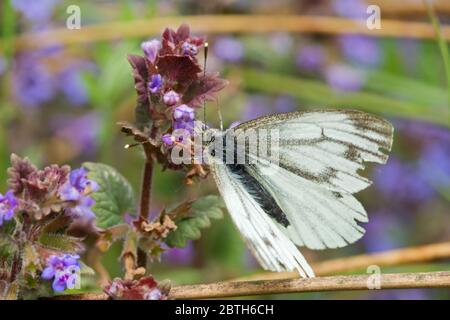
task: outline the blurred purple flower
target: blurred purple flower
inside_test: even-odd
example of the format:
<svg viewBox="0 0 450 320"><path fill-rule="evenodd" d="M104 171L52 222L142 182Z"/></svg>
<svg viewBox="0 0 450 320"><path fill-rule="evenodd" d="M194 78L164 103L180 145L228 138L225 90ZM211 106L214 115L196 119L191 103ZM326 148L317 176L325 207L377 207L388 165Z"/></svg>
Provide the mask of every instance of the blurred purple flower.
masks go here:
<svg viewBox="0 0 450 320"><path fill-rule="evenodd" d="M363 1L359 0L332 0L332 6L334 10L338 15L349 18L360 19L364 19L368 17L366 12L367 8L367 4Z"/></svg>
<svg viewBox="0 0 450 320"><path fill-rule="evenodd" d="M155 63L156 58L161 47L161 43L158 39L154 39L149 41L144 42L141 44L141 48L147 58L151 63Z"/></svg>
<svg viewBox="0 0 450 320"><path fill-rule="evenodd" d="M334 90L339 91L348 92L357 91L361 89L364 84L366 80L364 74L353 68L345 65L336 64L328 67L325 72L325 77L327 82Z"/></svg>
<svg viewBox="0 0 450 320"><path fill-rule="evenodd" d="M325 62L325 54L322 47L319 45L308 45L300 48L297 54L296 61L297 66L300 68L310 72L317 71L321 69Z"/></svg>
<svg viewBox="0 0 450 320"><path fill-rule="evenodd" d="M43 22L48 20L52 15L54 11L55 6L61 1L59 0L38 0L40 1L32 0L12 0L12 5L15 9L21 13L29 20L33 22Z"/></svg>
<svg viewBox="0 0 450 320"><path fill-rule="evenodd" d="M7 68L7 62L5 58L1 56L0 57L0 76L2 76L6 70Z"/></svg>
<svg viewBox="0 0 450 320"><path fill-rule="evenodd" d="M23 59L18 59L15 64L14 67L12 82L13 91L15 96L20 103L26 107L36 108L52 99L56 91L56 87L52 76L47 69L42 65L30 58L25 58Z"/></svg>
<svg viewBox="0 0 450 320"><path fill-rule="evenodd" d="M81 71L79 67L74 65L67 68L61 72L58 76L58 83L60 84L60 88L66 98L72 105L77 106L85 104L88 100L88 96L87 89L83 81Z"/></svg>
<svg viewBox="0 0 450 320"><path fill-rule="evenodd" d="M60 137L69 141L79 154L84 154L88 155L94 153L97 147L97 136L100 125L100 120L98 114L91 112L93 113L87 113L81 116L68 118L61 116L55 118L54 121L55 132L56 136Z"/></svg>
<svg viewBox="0 0 450 320"><path fill-rule="evenodd" d="M45 280L49 280L54 279L52 287L55 292L59 292L63 291L68 288L73 290L79 279L79 275L80 267L78 260L80 257L77 255L69 255L59 256L53 255L48 258L47 263L47 267L42 271L41 278Z"/></svg>
<svg viewBox="0 0 450 320"><path fill-rule="evenodd" d="M381 52L377 40L371 37L360 35L344 35L339 38L339 42L342 52L347 59L352 62L359 64L370 66L375 66L379 64L381 59Z"/></svg>
<svg viewBox="0 0 450 320"><path fill-rule="evenodd" d="M3 196L0 192L0 226L2 226L4 221L8 221L12 219L15 211L18 205L18 202L14 195L12 190L8 190Z"/></svg>
<svg viewBox="0 0 450 320"><path fill-rule="evenodd" d="M244 56L244 52L245 50L243 44L238 40L232 37L223 37L216 39L213 49L215 56L225 61L230 62L239 62Z"/></svg>
<svg viewBox="0 0 450 320"><path fill-rule="evenodd" d="M395 249L399 247L403 242L401 230L404 228L404 222L400 222L393 212L385 211L378 211L369 213L369 221L365 226L366 232L363 238L363 241L368 252L377 252Z"/></svg>
<svg viewBox="0 0 450 320"><path fill-rule="evenodd" d="M195 253L194 248L192 241L189 241L186 246L187 247L181 248L171 248L163 253L162 258L162 260L170 264L177 265L187 265L191 263L192 263L194 256Z"/></svg>
<svg viewBox="0 0 450 320"><path fill-rule="evenodd" d="M417 63L419 56L419 41L415 39L406 38L404 39L400 39L396 42L398 46L398 50L401 61L405 67L408 72L414 72L417 68Z"/></svg>
<svg viewBox="0 0 450 320"><path fill-rule="evenodd" d="M280 32L275 34L270 37L269 42L271 46L278 54L283 55L288 53L292 49L293 43L294 42L292 37L289 33L281 32Z"/></svg>
<svg viewBox="0 0 450 320"><path fill-rule="evenodd" d="M246 104L245 105L240 118L243 121L247 121L262 116L269 114L271 112L270 103L267 97L259 95L248 95Z"/></svg>
<svg viewBox="0 0 450 320"><path fill-rule="evenodd" d="M390 198L395 194L395 200L401 203L403 202L410 203L421 203L429 199L434 195L434 191L422 176L418 170L415 170L413 166L407 163L402 162L394 156L391 156L386 165L381 169L374 171L374 184L377 188L385 197Z"/></svg>
<svg viewBox="0 0 450 320"><path fill-rule="evenodd" d="M275 101L275 108L277 112L289 112L293 111L297 108L297 104L295 100L292 96L287 95L284 95L277 97Z"/></svg>
<svg viewBox="0 0 450 320"><path fill-rule="evenodd" d="M429 295L430 291L425 289L405 289L403 290L371 290L365 298L369 300L421 300L430 299Z"/></svg>
<svg viewBox="0 0 450 320"><path fill-rule="evenodd" d="M450 188L450 142L448 141L445 143L438 141L436 142L429 142L422 151L421 159L420 157L419 162L419 170L423 178L433 186L437 188Z"/></svg>
<svg viewBox="0 0 450 320"><path fill-rule="evenodd" d="M148 84L148 89L149 89L151 93L155 93L159 91L162 85L162 78L160 74L154 74L156 75L152 75L150 82Z"/></svg>

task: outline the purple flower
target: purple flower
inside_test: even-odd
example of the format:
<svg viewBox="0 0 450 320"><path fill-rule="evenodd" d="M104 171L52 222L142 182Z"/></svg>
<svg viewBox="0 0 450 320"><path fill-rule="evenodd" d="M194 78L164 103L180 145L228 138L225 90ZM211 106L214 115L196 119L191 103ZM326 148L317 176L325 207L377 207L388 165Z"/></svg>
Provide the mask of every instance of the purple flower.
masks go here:
<svg viewBox="0 0 450 320"><path fill-rule="evenodd" d="M194 246L192 242L190 240L184 248L172 248L164 253L162 257L163 261L164 261L170 264L177 265L187 265L191 263L192 263L194 256Z"/></svg>
<svg viewBox="0 0 450 320"><path fill-rule="evenodd" d="M6 59L0 56L0 76L3 75L7 68L7 63Z"/></svg>
<svg viewBox="0 0 450 320"><path fill-rule="evenodd" d="M194 109L190 107L185 104L179 106L174 109L173 116L175 121L190 121L194 120L195 114Z"/></svg>
<svg viewBox="0 0 450 320"><path fill-rule="evenodd" d="M325 77L327 82L334 90L339 91L348 92L357 91L361 89L365 82L365 77L362 73L355 69L345 65L338 65L340 64L328 67L325 73Z"/></svg>
<svg viewBox="0 0 450 320"><path fill-rule="evenodd" d="M380 192L388 198L395 194L395 201L411 203L421 203L429 199L434 195L434 191L427 182L415 168L410 164L402 162L394 156L391 156L387 164L381 169L374 171L374 184Z"/></svg>
<svg viewBox="0 0 450 320"><path fill-rule="evenodd" d="M160 289L156 288L153 289L145 293L143 297L145 301L146 300L162 300L164 296Z"/></svg>
<svg viewBox="0 0 450 320"><path fill-rule="evenodd" d="M295 110L297 106L297 104L294 98L290 96L286 95L283 95L276 98L275 103L275 109L279 112L290 112Z"/></svg>
<svg viewBox="0 0 450 320"><path fill-rule="evenodd" d="M174 139L172 135L170 134L167 134L163 135L161 139L163 143L167 146L172 146L174 143Z"/></svg>
<svg viewBox="0 0 450 320"><path fill-rule="evenodd" d="M26 107L35 108L51 100L55 94L56 88L52 76L47 69L32 58L27 59L19 59L16 63L14 69L12 83L13 91L15 96L20 103Z"/></svg>
<svg viewBox="0 0 450 320"><path fill-rule="evenodd" d="M59 0L38 0L40 1L32 0L12 0L12 5L16 10L20 12L29 20L33 22L43 22L48 20L52 15L54 11L55 6L61 1Z"/></svg>
<svg viewBox="0 0 450 320"><path fill-rule="evenodd" d="M377 211L369 214L370 219L368 223L365 227L366 231L363 241L368 252L378 252L395 249L402 245L402 243L405 237L402 233L402 226L404 222L398 220L393 212Z"/></svg>
<svg viewBox="0 0 450 320"><path fill-rule="evenodd" d="M178 142L182 142L188 136L193 132L195 123L194 124L195 113L194 109L190 107L185 104L175 107L173 114L174 121L173 124L173 130L184 130L181 132L176 132L176 138Z"/></svg>
<svg viewBox="0 0 450 320"><path fill-rule="evenodd" d="M67 209L68 214L76 218L79 218L88 222L96 217L91 208L96 203L89 195L93 192L97 191L99 187L97 183L87 178L87 170L84 168L81 168L74 170L70 173L69 180L59 189L59 193L61 200L75 202L74 206Z"/></svg>
<svg viewBox="0 0 450 320"><path fill-rule="evenodd" d="M247 121L262 116L269 114L271 112L270 103L266 96L259 95L249 95L242 114L240 119L243 121Z"/></svg>
<svg viewBox="0 0 450 320"><path fill-rule="evenodd" d="M339 42L342 52L347 59L358 64L366 65L370 66L374 66L378 65L381 59L381 54L379 46L377 40L373 38L367 36L357 35L344 35L339 38Z"/></svg>
<svg viewBox="0 0 450 320"><path fill-rule="evenodd" d="M269 42L274 51L281 55L287 54L292 48L293 44L293 40L292 36L288 33L282 32L278 32L270 37Z"/></svg>
<svg viewBox="0 0 450 320"><path fill-rule="evenodd" d="M79 68L72 66L62 71L58 76L58 80L60 85L61 90L67 99L72 105L77 106L85 104L88 100L88 96L87 89L83 81L81 72Z"/></svg>
<svg viewBox="0 0 450 320"><path fill-rule="evenodd" d="M149 89L151 93L155 93L159 91L161 89L162 85L162 78L160 74L156 74L151 76L151 80L148 84L148 89Z"/></svg>
<svg viewBox="0 0 450 320"><path fill-rule="evenodd" d="M66 117L56 117L54 120L55 133L57 136L69 141L74 149L76 149L77 153L87 155L91 154L96 151L97 143L97 135L99 130L100 122L98 114L94 113L88 113L78 117L74 117L70 119Z"/></svg>
<svg viewBox="0 0 450 320"><path fill-rule="evenodd" d="M53 255L48 258L47 263L47 267L42 271L41 278L45 280L49 280L54 279L52 286L53 290L57 292L61 292L68 288L69 289L73 289L78 281L79 277L80 266L78 260L80 257L77 255L68 255L60 256Z"/></svg>
<svg viewBox="0 0 450 320"><path fill-rule="evenodd" d="M178 93L173 90L169 90L171 91L166 92L163 97L163 101L166 105L171 106L178 104L180 101L180 97Z"/></svg>
<svg viewBox="0 0 450 320"><path fill-rule="evenodd" d="M296 61L297 66L300 68L311 72L320 70L323 66L325 62L325 54L322 47L318 45L309 45L301 48L300 49L297 54Z"/></svg>
<svg viewBox="0 0 450 320"><path fill-rule="evenodd" d="M363 1L359 0L332 0L332 6L334 10L338 15L343 16L348 18L361 19L365 19L367 16L366 9L367 11L367 5Z"/></svg>
<svg viewBox="0 0 450 320"><path fill-rule="evenodd" d="M244 47L242 43L236 39L231 37L221 37L215 41L213 49L214 53L218 58L228 62L238 62L243 58L244 54Z"/></svg>
<svg viewBox="0 0 450 320"><path fill-rule="evenodd" d="M426 145L419 160L418 166L419 172L423 178L425 180L433 186L439 188L450 188L450 142L443 143L440 141L435 141Z"/></svg>
<svg viewBox="0 0 450 320"><path fill-rule="evenodd" d="M192 56L197 55L198 51L198 47L194 44L188 42L184 42L182 46L183 54L186 55L190 55Z"/></svg>
<svg viewBox="0 0 450 320"><path fill-rule="evenodd" d="M3 196L0 192L0 226L2 226L4 221L8 221L11 220L18 205L18 202L14 195L12 190L8 190Z"/></svg>
<svg viewBox="0 0 450 320"><path fill-rule="evenodd" d="M146 57L150 62L154 64L161 46L161 42L156 39L155 39L148 41L144 42L141 44L141 48L143 51Z"/></svg>

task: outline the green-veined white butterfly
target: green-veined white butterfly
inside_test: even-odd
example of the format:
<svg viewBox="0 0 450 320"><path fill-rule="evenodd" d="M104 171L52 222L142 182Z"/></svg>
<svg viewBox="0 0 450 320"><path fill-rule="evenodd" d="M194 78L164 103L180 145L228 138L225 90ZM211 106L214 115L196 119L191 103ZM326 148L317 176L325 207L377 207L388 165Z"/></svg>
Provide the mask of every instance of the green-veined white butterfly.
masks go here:
<svg viewBox="0 0 450 320"><path fill-rule="evenodd" d="M302 277L314 277L314 272L296 246L305 246L312 249L339 248L355 242L364 235L364 230L357 222L369 222L364 208L353 195L369 186L372 182L358 174L364 167L364 162L386 163L393 139L393 126L385 120L363 112L350 110L325 110L323 111L298 112L270 115L246 122L223 132L215 131L216 138L234 134L240 130L277 130L279 137L276 153L279 159L277 163L260 163L228 164L221 161L221 156L216 154L216 146L211 140L206 149L211 171L232 218L248 246L264 269L275 271L286 271L297 270Z"/></svg>

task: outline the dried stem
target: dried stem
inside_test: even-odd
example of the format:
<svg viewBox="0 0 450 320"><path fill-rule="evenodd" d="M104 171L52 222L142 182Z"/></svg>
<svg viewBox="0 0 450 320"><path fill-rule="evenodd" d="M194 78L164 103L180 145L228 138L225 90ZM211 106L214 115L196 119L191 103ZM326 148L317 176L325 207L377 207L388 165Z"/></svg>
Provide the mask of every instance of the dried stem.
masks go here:
<svg viewBox="0 0 450 320"><path fill-rule="evenodd" d="M193 32L205 32L209 34L226 33L256 33L279 32L278 31L326 34L341 34L345 33L360 34L371 36L380 36L410 38L431 39L435 37L433 26L427 23L419 22L408 22L397 20L383 19L381 30L369 30L364 20L360 21L336 17L325 16L277 15L204 15L202 16L163 17L146 20L141 20L111 23L86 26L76 32L63 28L37 33L21 35L15 38L15 45L17 50L50 46L55 44L62 45L73 45L98 41L115 40L122 38L145 37L157 34L165 27L169 25L175 26L188 21ZM450 26L442 26L442 35L444 39L450 40ZM4 47L5 43L0 41L0 47Z"/></svg>
<svg viewBox="0 0 450 320"><path fill-rule="evenodd" d="M317 275L327 275L348 272L353 272L357 270L365 269L371 265L376 265L380 267L395 266L400 265L411 264L442 259L450 257L450 242L439 243L427 245L401 249L372 254L357 255L350 257L329 260L312 264L313 269ZM235 279L230 281L268 280L283 279L289 279L298 278L298 273L294 272L265 272L249 276Z"/></svg>
<svg viewBox="0 0 450 320"><path fill-rule="evenodd" d="M260 295L288 293L294 293L328 291L365 290L369 290L370 285L377 285L376 275L352 275L350 276L338 276L320 277L305 279L268 280L260 281L236 282L221 282L209 284L191 285L178 286L173 288L170 293L170 298L179 299L205 299ZM380 289L401 289L424 288L450 288L450 272L446 271L444 272L410 273L388 274L381 274L379 279ZM78 300L103 300L107 298L106 294L98 293L56 297L57 299Z"/></svg>

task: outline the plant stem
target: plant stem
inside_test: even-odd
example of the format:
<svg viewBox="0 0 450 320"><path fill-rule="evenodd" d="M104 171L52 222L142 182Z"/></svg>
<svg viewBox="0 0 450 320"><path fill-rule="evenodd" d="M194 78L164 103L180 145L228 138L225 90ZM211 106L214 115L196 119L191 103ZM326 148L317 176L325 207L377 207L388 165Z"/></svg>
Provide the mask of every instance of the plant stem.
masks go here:
<svg viewBox="0 0 450 320"><path fill-rule="evenodd" d="M207 299L274 294L289 293L336 291L359 290L370 290L369 285L376 285L377 279L374 279L374 273L369 275L332 276L301 279L271 280L240 282L220 282L208 284L190 285L174 286L170 292L169 298L180 299ZM380 274L379 283L379 289L401 289L424 288L450 288L450 272L445 271L443 272L407 273L387 274ZM78 295L64 295L52 299L73 300L104 300L108 298L105 293L90 293Z"/></svg>
<svg viewBox="0 0 450 320"><path fill-rule="evenodd" d="M146 153L146 161L144 166L141 189L140 208L139 212L141 217L147 219L150 209L150 203L151 191L153 171L153 160L151 156ZM147 148L144 144L144 150Z"/></svg>
<svg viewBox="0 0 450 320"><path fill-rule="evenodd" d="M64 28L30 34L24 34L16 37L15 48L22 50L48 46L57 43L61 45L73 45L98 41L105 41L123 38L141 38L155 35L168 25L178 25L185 21L189 21L193 31L200 33L206 31L210 34L233 33L292 32L327 34L331 35L348 33L379 37L402 37L420 39L432 39L434 35L432 26L428 23L418 22L407 22L399 20L383 19L383 28L378 30L369 30L364 23L350 19L336 17L301 15L203 15L201 16L166 17L156 17L152 19L109 23L86 26L74 33ZM442 26L443 38L450 39L450 26ZM0 47L4 47L6 43L0 42Z"/></svg>
<svg viewBox="0 0 450 320"><path fill-rule="evenodd" d="M151 192L154 162L151 152L151 149L148 143L144 143L143 146L146 157L146 161L145 161L142 180L141 191L139 214L142 219L147 219L150 211L150 206ZM146 268L147 260L146 253L139 249L138 248L137 255L137 263L138 267Z"/></svg>
<svg viewBox="0 0 450 320"><path fill-rule="evenodd" d="M436 40L438 44L443 61L444 65L444 69L446 77L447 82L449 99L448 103L450 107L450 57L448 49L447 44L443 36L440 23L438 18L435 13L432 4L427 0L423 0L424 4L427 9L429 17L433 26L435 33Z"/></svg>

